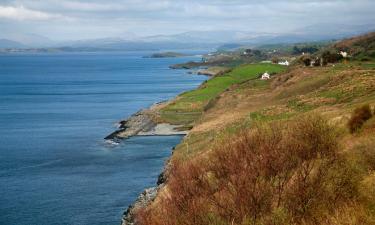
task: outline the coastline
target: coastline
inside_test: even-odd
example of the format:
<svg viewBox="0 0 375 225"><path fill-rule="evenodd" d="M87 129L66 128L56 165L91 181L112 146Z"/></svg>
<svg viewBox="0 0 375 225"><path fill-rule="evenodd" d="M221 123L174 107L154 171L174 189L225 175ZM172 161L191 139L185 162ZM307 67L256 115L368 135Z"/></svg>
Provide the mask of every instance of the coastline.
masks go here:
<svg viewBox="0 0 375 225"><path fill-rule="evenodd" d="M127 118L118 122L118 129L105 137L104 139L110 142L117 143L123 140L136 136L172 136L179 135L186 136L190 131L184 129L183 125L175 125L161 121L160 121L159 117L161 109L177 99L177 97L183 93L179 93L178 95L169 100L158 102L145 109L141 109ZM160 173L154 186L146 188L142 191L133 203L128 206L126 210L125 210L121 219L121 225L135 225L134 216L137 211L148 206L156 197L159 191L163 187L166 180L165 172L168 168L170 158L169 156L164 166L161 173ZM201 75L212 77L218 74L216 74L201 73ZM172 155L175 148L174 146L172 149ZM203 84L201 84L196 88L192 90L195 90Z"/></svg>
<svg viewBox="0 0 375 225"><path fill-rule="evenodd" d="M188 133L187 131L179 130L180 126L158 121L159 108L160 109L171 101L162 101L164 102L159 102L152 105L148 108L140 110L132 115L126 119L119 122L119 128L104 138L106 140L117 142L134 136L164 136L181 135L185 135Z"/></svg>
<svg viewBox="0 0 375 225"><path fill-rule="evenodd" d="M202 84L188 92L181 93L168 101L155 104L147 109L143 109L132 115L126 120L120 122L120 127L118 130L106 137L107 140L118 141L134 136L145 134L158 135L167 134L161 133L156 134L155 130L160 124L167 125L171 131L170 135L177 135L180 129L185 131L186 135L182 141L174 147L171 155L168 159L164 166L163 172L159 176L158 180L154 187L146 188L138 197L127 209L124 213L122 219L122 225L132 225L136 224L135 217L139 210L147 207L154 202L158 195L158 192L164 190L164 186L167 181L170 168L170 161L175 154L175 149L178 150L178 146L185 141L190 134L190 130L195 129L195 122L202 114L208 110L207 105L212 104L212 101L216 101L218 94L227 90L229 86L259 77L259 71L267 70L276 72L283 69L277 65L265 65L251 64L251 65L239 67L235 70L230 69L223 67L214 67L208 68L217 73L211 75L207 81L202 82ZM235 75L246 72L247 77L240 79ZM226 82L222 83L222 79L231 79L231 83ZM204 101L201 101L201 96L205 96Z"/></svg>

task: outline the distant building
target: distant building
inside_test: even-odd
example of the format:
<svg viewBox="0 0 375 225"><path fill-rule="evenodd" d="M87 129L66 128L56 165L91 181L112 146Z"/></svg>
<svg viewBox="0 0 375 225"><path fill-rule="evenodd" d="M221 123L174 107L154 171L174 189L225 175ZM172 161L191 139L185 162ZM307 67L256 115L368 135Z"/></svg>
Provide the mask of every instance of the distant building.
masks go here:
<svg viewBox="0 0 375 225"><path fill-rule="evenodd" d="M348 53L343 51L340 51L340 55L341 54L343 58L347 58L348 57Z"/></svg>
<svg viewBox="0 0 375 225"><path fill-rule="evenodd" d="M243 55L251 55L252 54L252 50L250 49L246 49L243 53Z"/></svg>
<svg viewBox="0 0 375 225"><path fill-rule="evenodd" d="M266 72L262 75L261 80L266 80L270 79L270 74L267 73L269 72Z"/></svg>
<svg viewBox="0 0 375 225"><path fill-rule="evenodd" d="M280 62L277 64L281 65L288 66L291 64L286 60L284 62Z"/></svg>

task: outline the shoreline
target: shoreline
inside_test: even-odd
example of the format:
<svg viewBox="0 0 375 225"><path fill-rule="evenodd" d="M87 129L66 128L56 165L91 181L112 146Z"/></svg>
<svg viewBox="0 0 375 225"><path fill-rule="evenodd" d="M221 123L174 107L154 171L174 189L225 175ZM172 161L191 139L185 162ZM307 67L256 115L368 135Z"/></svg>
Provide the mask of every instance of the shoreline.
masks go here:
<svg viewBox="0 0 375 225"><path fill-rule="evenodd" d="M107 141L111 141L117 143L123 140L136 136L186 136L189 131L181 131L177 130L180 126L159 122L155 119L160 107L162 107L175 99L178 95L167 101L158 102L145 109L142 109L130 116L126 119L119 122L119 128L104 138ZM121 225L135 225L134 216L137 211L148 206L156 197L159 191L164 185L166 178L164 174L168 167L170 156L169 156L162 169L162 171L157 178L155 185L144 189L132 203L127 208L124 212L121 219ZM173 153L174 148L173 146L171 156Z"/></svg>
<svg viewBox="0 0 375 225"><path fill-rule="evenodd" d="M174 125L167 123L158 121L157 119L160 109L176 99L181 93L168 100L155 103L147 108L145 109L141 109L124 120L118 122L119 126L117 130L106 136L104 139L111 142L118 143L126 139L136 136L186 136L189 132L189 130L178 130L183 127L180 125ZM130 204L124 212L121 219L121 225L135 225L134 216L137 211L148 206L156 197L159 190L163 187L166 180L165 172L168 168L169 161L171 156L169 156L162 169L162 172L160 173L154 186L146 188L139 194L132 204ZM215 76L216 74L201 73L200 75L211 77ZM202 84L199 85L192 90L199 88ZM175 147L173 147L171 155L173 154Z"/></svg>
<svg viewBox="0 0 375 225"><path fill-rule="evenodd" d="M183 131L179 130L180 126L162 122L158 121L157 117L159 109L177 97L175 97L168 101L164 101L156 103L145 109L142 109L133 114L126 119L119 122L119 128L104 138L105 140L117 142L135 136L164 136L183 135L187 135L189 131Z"/></svg>

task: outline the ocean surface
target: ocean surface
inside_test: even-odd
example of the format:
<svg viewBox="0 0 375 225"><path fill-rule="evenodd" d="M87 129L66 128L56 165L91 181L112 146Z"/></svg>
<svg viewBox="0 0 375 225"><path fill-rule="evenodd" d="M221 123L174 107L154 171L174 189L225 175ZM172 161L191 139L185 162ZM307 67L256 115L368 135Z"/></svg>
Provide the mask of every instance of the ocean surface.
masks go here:
<svg viewBox="0 0 375 225"><path fill-rule="evenodd" d="M154 185L166 159L170 156L172 147L180 142L182 136L146 137L133 137L116 146L104 142L103 138L116 129L116 122L154 103L172 98L181 92L197 87L206 77L187 74L185 70L170 70L168 65L200 59L196 57L170 58L141 58L151 53L141 52L125 53L28 54L0 55L0 224L13 225L66 225L91 224L116 225L120 224L122 214L144 188Z"/></svg>

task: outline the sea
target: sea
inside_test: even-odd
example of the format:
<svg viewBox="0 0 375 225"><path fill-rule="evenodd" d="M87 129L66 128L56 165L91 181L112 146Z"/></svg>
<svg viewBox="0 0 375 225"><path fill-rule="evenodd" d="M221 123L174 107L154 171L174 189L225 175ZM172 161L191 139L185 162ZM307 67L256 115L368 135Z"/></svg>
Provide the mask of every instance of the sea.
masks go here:
<svg viewBox="0 0 375 225"><path fill-rule="evenodd" d="M103 138L115 130L118 122L134 113L155 103L173 98L179 93L197 88L207 77L189 74L184 70L171 70L168 65L194 60L200 60L199 56L172 58L144 58L151 52L97 52L95 53L61 53L15 54L0 55L0 225L119 225L124 211L146 187L154 186L167 158L171 155L172 148L181 141L182 136L161 136L135 137L122 141L118 145L106 143Z"/></svg>

